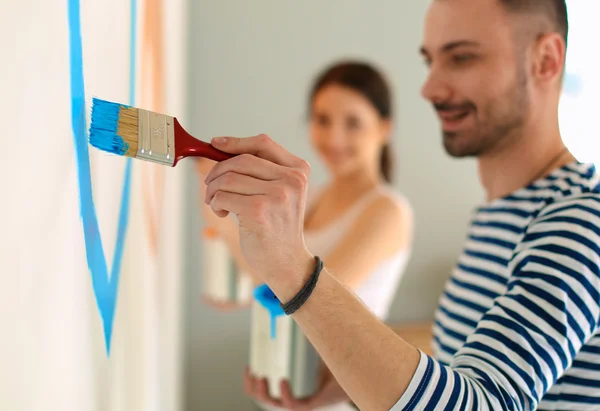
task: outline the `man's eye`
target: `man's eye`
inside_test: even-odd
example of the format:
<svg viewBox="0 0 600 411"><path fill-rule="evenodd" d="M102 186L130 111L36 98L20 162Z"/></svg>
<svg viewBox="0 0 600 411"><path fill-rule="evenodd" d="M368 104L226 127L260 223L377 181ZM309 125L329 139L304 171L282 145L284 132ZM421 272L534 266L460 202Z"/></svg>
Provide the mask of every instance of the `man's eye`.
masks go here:
<svg viewBox="0 0 600 411"><path fill-rule="evenodd" d="M453 55L452 59L454 63L458 64L462 64L466 63L470 61L474 58L474 55L470 54L456 54L458 55Z"/></svg>

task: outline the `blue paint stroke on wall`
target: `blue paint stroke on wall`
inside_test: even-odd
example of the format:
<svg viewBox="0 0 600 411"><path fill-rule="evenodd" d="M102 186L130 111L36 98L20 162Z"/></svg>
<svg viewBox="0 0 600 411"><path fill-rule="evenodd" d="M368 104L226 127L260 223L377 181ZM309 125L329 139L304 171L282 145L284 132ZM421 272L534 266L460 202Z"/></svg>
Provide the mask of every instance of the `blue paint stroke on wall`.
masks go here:
<svg viewBox="0 0 600 411"><path fill-rule="evenodd" d="M123 252L128 223L131 177L131 159L126 159L126 164L114 257L110 277L104 252L93 198L86 123L86 110L82 50L80 7L80 0L68 0L68 8L71 104L71 120L76 154L80 200L80 210L83 228L87 261L92 280L92 286L103 325L107 355L110 355L111 340ZM129 101L132 106L135 98L135 65L136 23L136 0L131 0L131 24L130 47L131 52Z"/></svg>

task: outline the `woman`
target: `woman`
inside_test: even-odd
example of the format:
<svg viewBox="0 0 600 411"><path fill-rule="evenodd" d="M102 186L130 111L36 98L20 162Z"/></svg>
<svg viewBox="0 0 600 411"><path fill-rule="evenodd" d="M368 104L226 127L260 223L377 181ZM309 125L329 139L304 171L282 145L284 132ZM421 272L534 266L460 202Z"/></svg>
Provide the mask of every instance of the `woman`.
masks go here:
<svg viewBox="0 0 600 411"><path fill-rule="evenodd" d="M331 181L323 187L309 192L304 225L306 243L311 252L322 257L327 267L342 282L352 289L378 317L385 320L411 251L413 224L412 211L408 202L389 185L393 174L389 140L392 132L392 101L390 89L382 75L374 68L362 62L341 62L325 70L317 79L310 93L310 134L313 145L331 174ZM259 381L246 372L245 389L248 394L264 404L296 409L311 409L334 410L351 409L346 395L329 373L324 368L319 392L309 399L295 400L289 394L289 386L282 385L283 397L280 402L268 397L265 381ZM227 243L238 265L251 274L242 256L239 246L237 224L231 218L219 219L207 208L205 216L209 225L216 228ZM211 165L204 160L197 165L200 173L205 176Z"/></svg>

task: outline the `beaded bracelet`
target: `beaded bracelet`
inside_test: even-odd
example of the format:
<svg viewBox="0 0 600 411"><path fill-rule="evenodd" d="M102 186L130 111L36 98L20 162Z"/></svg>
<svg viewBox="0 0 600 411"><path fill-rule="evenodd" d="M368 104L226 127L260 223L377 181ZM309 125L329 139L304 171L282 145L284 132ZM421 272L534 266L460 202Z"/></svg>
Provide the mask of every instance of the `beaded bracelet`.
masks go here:
<svg viewBox="0 0 600 411"><path fill-rule="evenodd" d="M323 268L323 263L321 259L317 256L315 256L316 264L317 262L315 269L306 283L303 287L291 300L284 304L280 304L286 315L290 315L299 309L308 299L312 293L315 287L318 280L320 274Z"/></svg>

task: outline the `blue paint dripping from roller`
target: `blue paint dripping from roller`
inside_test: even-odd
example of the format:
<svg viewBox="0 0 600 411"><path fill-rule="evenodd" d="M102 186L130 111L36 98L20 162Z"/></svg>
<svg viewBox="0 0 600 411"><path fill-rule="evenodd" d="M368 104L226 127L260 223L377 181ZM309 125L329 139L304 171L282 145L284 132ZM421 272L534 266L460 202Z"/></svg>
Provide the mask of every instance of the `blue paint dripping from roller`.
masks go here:
<svg viewBox="0 0 600 411"><path fill-rule="evenodd" d="M131 178L131 159L127 159L123 187L114 257L110 277L104 252L93 198L86 126L86 111L83 69L80 8L79 0L68 0L71 106L71 121L76 153L80 202L80 211L83 228L87 261L91 276L94 293L103 324L106 350L110 354L112 331L124 245L128 222ZM130 82L129 99L132 106L135 96L135 54L137 10L136 0L131 0L130 65Z"/></svg>

